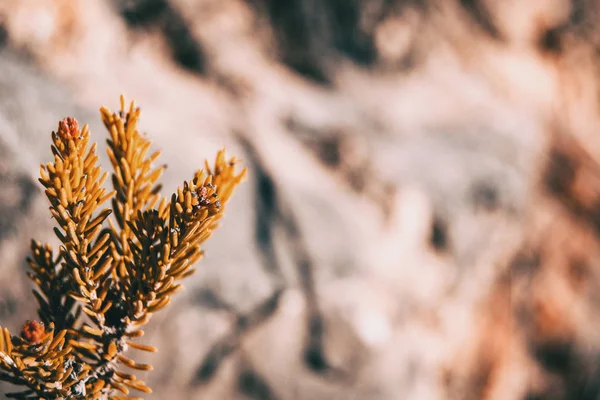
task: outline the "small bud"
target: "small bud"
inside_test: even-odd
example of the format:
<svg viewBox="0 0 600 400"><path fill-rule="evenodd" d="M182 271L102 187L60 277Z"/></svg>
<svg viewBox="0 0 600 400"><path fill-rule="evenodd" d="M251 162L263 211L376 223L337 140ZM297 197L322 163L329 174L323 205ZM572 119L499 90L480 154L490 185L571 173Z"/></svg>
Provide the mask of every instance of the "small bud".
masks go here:
<svg viewBox="0 0 600 400"><path fill-rule="evenodd" d="M44 335L45 331L43 323L33 320L25 323L21 332L21 337L29 343L33 345L39 344Z"/></svg>
<svg viewBox="0 0 600 400"><path fill-rule="evenodd" d="M80 133L78 121L74 118L70 117L66 117L61 121L59 122L58 129L58 135L64 139L74 139L78 137Z"/></svg>

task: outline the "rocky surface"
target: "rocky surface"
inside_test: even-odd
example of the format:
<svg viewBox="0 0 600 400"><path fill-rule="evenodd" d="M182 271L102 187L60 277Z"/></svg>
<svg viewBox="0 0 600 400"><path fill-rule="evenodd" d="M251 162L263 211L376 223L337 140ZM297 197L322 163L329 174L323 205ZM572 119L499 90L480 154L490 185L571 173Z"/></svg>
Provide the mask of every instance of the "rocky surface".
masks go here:
<svg viewBox="0 0 600 400"><path fill-rule="evenodd" d="M232 0L3 0L0 7L0 322L16 332L25 318L35 317L35 305L24 272L29 239L53 240L47 205L36 182L39 163L49 160L49 133L66 114L89 124L98 142L104 139L97 106L116 108L121 92L142 106L142 126L169 166L163 182L169 192L223 146L244 160L251 175L233 199L223 224L206 246L206 258L167 312L155 315L144 339L161 350L145 359L156 367L144 377L155 392L147 398L250 399L524 399L594 399L600 394L598 371L600 351L598 291L600 157L596 22L598 5L593 1L494 2L490 1Z"/></svg>

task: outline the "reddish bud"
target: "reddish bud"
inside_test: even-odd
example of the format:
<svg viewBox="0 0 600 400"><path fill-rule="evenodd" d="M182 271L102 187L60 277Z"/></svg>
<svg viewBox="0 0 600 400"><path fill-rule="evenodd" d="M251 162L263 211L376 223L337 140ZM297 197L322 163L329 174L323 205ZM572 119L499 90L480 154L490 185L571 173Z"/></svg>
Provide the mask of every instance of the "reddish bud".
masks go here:
<svg viewBox="0 0 600 400"><path fill-rule="evenodd" d="M58 129L58 135L65 139L74 139L78 137L80 133L78 121L74 118L70 117L66 117L61 121L59 122Z"/></svg>
<svg viewBox="0 0 600 400"><path fill-rule="evenodd" d="M35 320L25 322L21 333L21 337L29 343L33 345L40 343L45 333L44 325L42 323Z"/></svg>

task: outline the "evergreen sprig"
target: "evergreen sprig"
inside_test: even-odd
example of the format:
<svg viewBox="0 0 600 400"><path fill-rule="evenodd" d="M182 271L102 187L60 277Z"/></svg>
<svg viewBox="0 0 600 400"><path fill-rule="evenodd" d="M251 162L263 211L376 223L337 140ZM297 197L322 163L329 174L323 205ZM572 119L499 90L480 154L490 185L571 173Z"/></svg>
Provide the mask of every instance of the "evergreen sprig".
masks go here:
<svg viewBox="0 0 600 400"><path fill-rule="evenodd" d="M121 96L121 110L114 114L102 106L101 117L110 135L107 150L113 169L111 178L113 190L109 192L102 186L109 174L99 167L96 142L90 145L90 133L87 124L81 130L75 118L64 118L52 134L52 152L54 160L41 167L39 180L50 203L50 212L57 224L55 233L61 243L56 255L50 245L32 241L28 276L37 285L33 293L39 304L39 321L26 321L20 336L11 335L7 328L0 328L0 379L24 387L23 391L7 394L12 399L126 399L131 389L144 393L152 392L146 384L123 368L145 371L153 368L149 365L137 363L126 354L128 349L155 352L154 347L138 343L135 339L144 334L142 328L153 314L169 304L173 295L183 288L180 280L194 273L194 264L203 254L200 247L216 227L235 188L244 178L246 170L237 172L237 159L226 159L224 151L220 151L212 168L208 163L169 198L161 198L159 179L166 166L153 167L160 152L150 153L151 142L136 129L141 112L132 102L127 109ZM111 207L103 206L109 199Z"/></svg>

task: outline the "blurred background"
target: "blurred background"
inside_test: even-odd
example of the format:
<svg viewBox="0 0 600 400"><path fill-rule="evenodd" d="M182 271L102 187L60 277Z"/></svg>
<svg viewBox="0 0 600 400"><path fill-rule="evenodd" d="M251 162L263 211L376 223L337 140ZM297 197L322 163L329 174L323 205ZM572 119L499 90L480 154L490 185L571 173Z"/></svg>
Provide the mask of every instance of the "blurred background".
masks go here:
<svg viewBox="0 0 600 400"><path fill-rule="evenodd" d="M251 174L232 199L222 226L205 245L206 256L169 308L153 318L142 341L160 350L140 360L154 364L154 371L140 375L155 391L148 399L332 400L461 399L540 400L600 398L600 84L600 2L591 0L216 0L0 0L0 323L17 333L25 320L36 318L36 306L25 271L30 238L55 243L47 202L37 182L40 163L50 161L50 133L66 115L90 124L93 138L103 144L106 137L98 112L100 104L117 110L120 93L142 107L141 127L169 167L162 181L168 194L221 148L242 159ZM0 385L0 395L13 389Z"/></svg>

